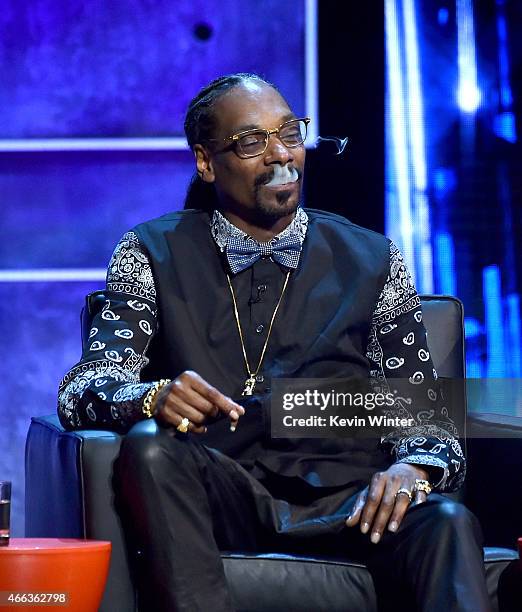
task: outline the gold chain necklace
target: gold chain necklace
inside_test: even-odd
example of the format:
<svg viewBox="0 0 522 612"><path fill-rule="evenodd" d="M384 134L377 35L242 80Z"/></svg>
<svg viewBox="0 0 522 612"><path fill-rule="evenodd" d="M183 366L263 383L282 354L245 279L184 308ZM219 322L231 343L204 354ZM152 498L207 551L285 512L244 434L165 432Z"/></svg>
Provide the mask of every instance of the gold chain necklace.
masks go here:
<svg viewBox="0 0 522 612"><path fill-rule="evenodd" d="M255 371L251 371L245 347L241 325L235 295L230 277L227 273L227 278L232 298L236 322L244 358L246 369L248 374L242 395L252 395L256 381L256 377L261 367L265 354L271 333L274 321L280 305L287 286L291 271L290 269L286 275L283 287L278 301L272 315L267 335L260 357L257 367Z"/></svg>

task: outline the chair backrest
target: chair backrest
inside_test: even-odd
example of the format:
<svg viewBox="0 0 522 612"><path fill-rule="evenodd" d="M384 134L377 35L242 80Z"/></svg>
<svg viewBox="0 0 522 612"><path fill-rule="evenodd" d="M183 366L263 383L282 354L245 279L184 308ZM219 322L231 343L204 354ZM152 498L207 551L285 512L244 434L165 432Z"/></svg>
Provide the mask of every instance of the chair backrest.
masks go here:
<svg viewBox="0 0 522 612"><path fill-rule="evenodd" d="M439 376L446 378L463 379L465 375L464 328L464 312L462 302L456 298L449 296L422 295L421 300L423 315L423 321L428 334L428 343L434 366Z"/></svg>
<svg viewBox="0 0 522 612"><path fill-rule="evenodd" d="M85 299L85 303L80 315L82 347L85 347L86 341L88 340L92 321L95 315L100 312L104 305L106 300L106 293L102 290L98 290L87 295Z"/></svg>

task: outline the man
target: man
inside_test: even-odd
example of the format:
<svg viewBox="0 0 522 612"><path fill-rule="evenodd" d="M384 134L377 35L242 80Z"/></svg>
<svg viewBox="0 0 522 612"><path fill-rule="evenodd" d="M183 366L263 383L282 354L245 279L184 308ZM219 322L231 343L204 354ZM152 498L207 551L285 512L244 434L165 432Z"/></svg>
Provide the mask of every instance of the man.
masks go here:
<svg viewBox="0 0 522 612"><path fill-rule="evenodd" d="M136 561L140 603L144 610L233 611L218 550L278 550L327 553L362 558L372 573L381 608L488 611L477 521L463 508L430 491L452 491L462 484L465 463L452 423L442 407L423 326L419 299L398 249L384 237L354 225L336 215L300 208L308 118L296 117L276 88L256 75L236 74L214 80L193 99L186 114L185 131L196 160L197 175L190 187L186 209L140 225L121 239L109 264L105 307L95 317L81 362L66 375L60 387L59 414L65 428L110 428L126 433L117 468L117 498ZM381 439L282 439L270 437L270 395L272 377L335 379L348 376L371 377L383 384L389 376L411 380L412 396L429 405L409 430L390 431Z"/></svg>

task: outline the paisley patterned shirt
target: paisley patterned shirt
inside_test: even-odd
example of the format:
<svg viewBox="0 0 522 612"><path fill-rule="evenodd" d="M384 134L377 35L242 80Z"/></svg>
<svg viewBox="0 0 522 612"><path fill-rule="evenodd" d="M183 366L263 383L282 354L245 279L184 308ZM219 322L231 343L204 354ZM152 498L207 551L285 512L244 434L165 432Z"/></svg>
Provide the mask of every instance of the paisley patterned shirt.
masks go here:
<svg viewBox="0 0 522 612"><path fill-rule="evenodd" d="M58 408L61 421L67 428L104 428L125 432L136 422L144 418L142 410L143 399L153 383L141 381L141 374L148 361L147 350L157 327L156 289L150 263L135 233L127 232L114 250L107 272L107 291L118 294L119 300L111 301L110 294L99 317L95 318L81 361L67 373L60 384ZM386 416L415 419L415 427L391 431L381 440L396 462L423 465L430 471L432 482L439 491L457 490L465 477L465 461L455 427L446 410L429 353L419 297L400 251L390 242L390 262L389 273L373 312L366 354L371 365L370 374L376 385L386 388L390 379L409 380L413 400L420 399L431 408L415 413L411 408L411 398L400 397L388 411ZM224 249L230 232L239 231L223 217L215 215L211 224L211 233L219 248ZM306 213L302 211L285 231L297 231L305 239L307 222Z"/></svg>

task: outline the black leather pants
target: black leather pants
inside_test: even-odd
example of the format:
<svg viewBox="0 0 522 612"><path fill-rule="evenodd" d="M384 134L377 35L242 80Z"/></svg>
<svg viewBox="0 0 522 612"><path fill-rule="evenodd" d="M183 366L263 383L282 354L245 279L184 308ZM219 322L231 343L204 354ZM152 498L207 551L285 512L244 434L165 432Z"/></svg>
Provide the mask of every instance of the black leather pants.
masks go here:
<svg viewBox="0 0 522 612"><path fill-rule="evenodd" d="M196 436L180 436L149 421L136 425L126 437L115 470L116 499L133 556L141 612L232 612L234 608L227 586L219 550L273 551L332 555L365 561L371 574L376 588L380 610L413 610L427 612L485 612L490 610L484 575L480 529L474 516L463 506L432 493L427 502L410 508L396 534L385 532L379 544L370 544L368 535L362 535L357 527L349 529L343 524L355 500L355 491L337 490L300 504L274 498L269 490L228 457L199 443Z"/></svg>

